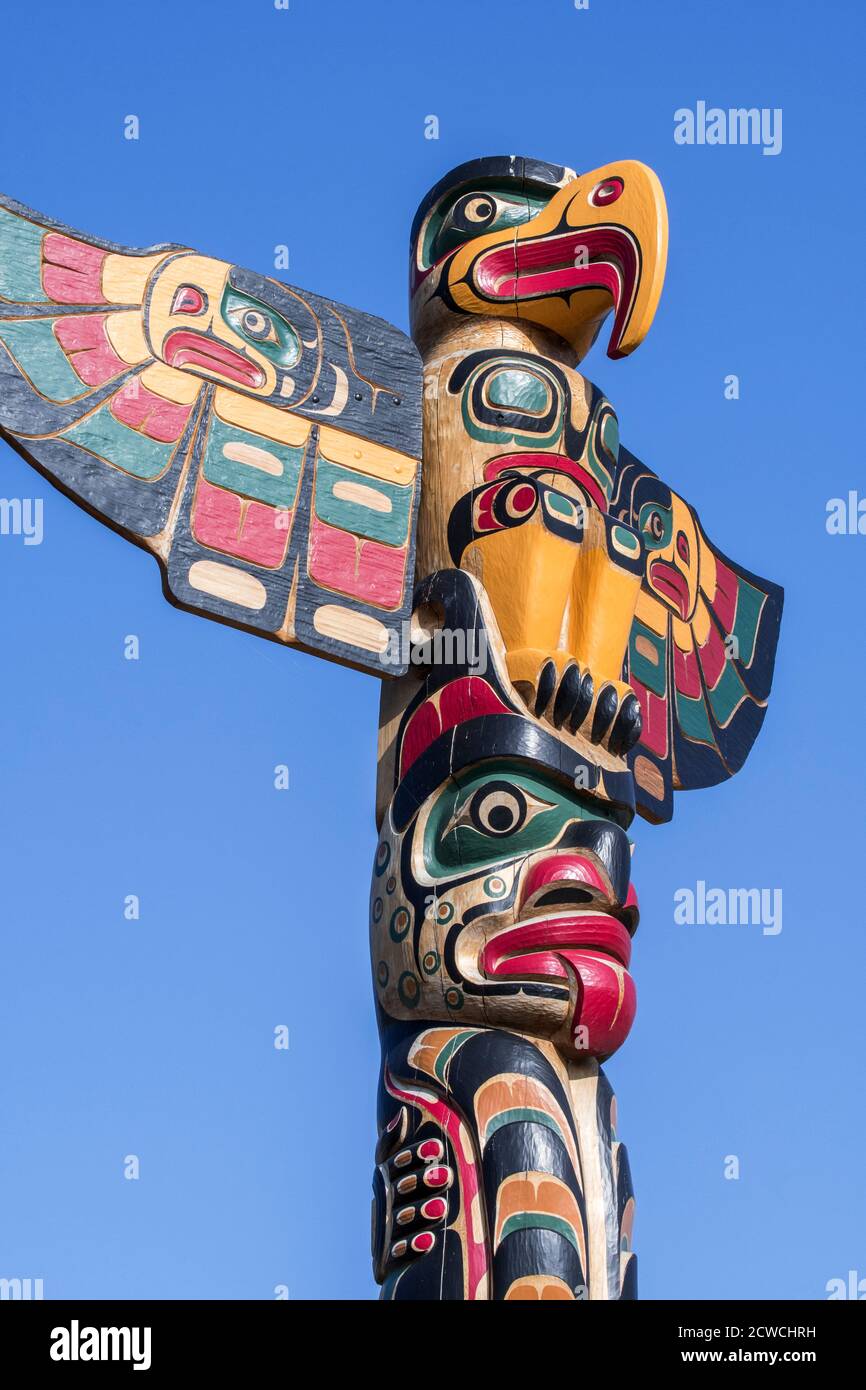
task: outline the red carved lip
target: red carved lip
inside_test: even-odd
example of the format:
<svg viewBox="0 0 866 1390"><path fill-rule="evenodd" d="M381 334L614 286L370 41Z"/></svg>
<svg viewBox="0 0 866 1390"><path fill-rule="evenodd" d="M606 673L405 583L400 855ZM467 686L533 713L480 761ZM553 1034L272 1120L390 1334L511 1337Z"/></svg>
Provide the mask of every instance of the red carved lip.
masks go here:
<svg viewBox="0 0 866 1390"><path fill-rule="evenodd" d="M616 313L607 352L613 356L619 349L634 298L640 269L640 255L634 239L625 229L615 225L604 225L514 242L483 252L475 266L474 279L479 292L491 300L528 301L590 288L605 290L611 295ZM586 250L587 264L574 264L579 252Z"/></svg>
<svg viewBox="0 0 866 1390"><path fill-rule="evenodd" d="M582 486L601 511L606 511L608 506L607 499L597 481L579 464L567 456L555 453L533 452L524 452L503 455L488 463L485 468L485 480L492 481L504 471L517 469L522 470L559 472L570 477Z"/></svg>
<svg viewBox="0 0 866 1390"><path fill-rule="evenodd" d="M262 369L249 359L229 346L203 334L190 330L175 330L169 334L163 346L163 356L168 365L176 367L192 366L252 388L260 388L265 383L265 374Z"/></svg>
<svg viewBox="0 0 866 1390"><path fill-rule="evenodd" d="M662 560L655 560L650 564L649 575L651 584L678 607L682 619L687 620L690 607L690 595L687 582L682 574L673 566Z"/></svg>
<svg viewBox="0 0 866 1390"><path fill-rule="evenodd" d="M484 945L480 959L482 969L488 977L540 975L567 978L565 960L575 969L580 958L590 955L611 957L624 967L628 967L631 955L631 938L625 926L614 917L606 913L571 913L547 915L524 921L499 933Z"/></svg>

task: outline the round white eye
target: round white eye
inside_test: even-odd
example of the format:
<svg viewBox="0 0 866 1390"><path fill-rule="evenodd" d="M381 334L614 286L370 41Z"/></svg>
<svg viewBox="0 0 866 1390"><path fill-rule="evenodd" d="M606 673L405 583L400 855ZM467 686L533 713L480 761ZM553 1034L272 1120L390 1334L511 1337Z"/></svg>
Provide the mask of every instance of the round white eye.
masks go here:
<svg viewBox="0 0 866 1390"><path fill-rule="evenodd" d="M465 206L463 210L466 220L475 223L482 223L490 218L494 210L494 205L488 197L477 197L470 200Z"/></svg>
<svg viewBox="0 0 866 1390"><path fill-rule="evenodd" d="M249 310L244 313L242 321L244 331L255 337L265 337L271 329L271 320L261 312L253 310Z"/></svg>
<svg viewBox="0 0 866 1390"><path fill-rule="evenodd" d="M503 836L510 834L521 828L526 818L527 808L526 798L520 790L508 783L502 782L488 785L473 797L470 812L472 822L477 829L488 835Z"/></svg>

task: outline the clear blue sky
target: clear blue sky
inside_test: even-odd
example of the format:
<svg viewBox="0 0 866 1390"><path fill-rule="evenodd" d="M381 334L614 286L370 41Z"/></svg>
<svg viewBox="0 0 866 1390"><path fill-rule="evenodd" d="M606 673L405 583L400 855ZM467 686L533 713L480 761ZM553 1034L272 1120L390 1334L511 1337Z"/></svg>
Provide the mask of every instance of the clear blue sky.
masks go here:
<svg viewBox="0 0 866 1390"><path fill-rule="evenodd" d="M609 1066L636 1182L641 1293L648 1297L823 1297L826 1280L866 1269L862 1188L864 928L861 885L865 757L857 722L863 701L865 537L826 534L826 501L866 487L862 442L863 8L856 0L731 0L725 4L595 0L581 13L567 0L442 0L434 6L347 0L293 0L287 13L265 0L143 0L134 6L6 0L0 97L1 190L73 225L130 246L172 240L268 273L276 243L290 246L290 281L406 325L406 245L411 216L425 189L455 163L482 154L517 152L588 169L625 156L652 164L666 187L672 229L667 285L651 336L631 360L613 364L596 348L583 368L615 402L625 442L698 507L709 535L736 560L786 586L786 607L771 712L744 772L724 787L680 796L671 826L636 824L634 873L644 913L633 956L640 1009L630 1041ZM45 498L44 544L0 536L0 631L3 647L0 876L0 1276L43 1277L46 1297L269 1298L280 1283L295 1297L374 1297L368 1234L377 1057L366 941L378 691L374 680L176 611L162 599L155 562L77 509L0 445L0 495ZM674 110L697 104L783 108L783 152L674 144ZM675 925L673 893L700 879L712 886L782 888L783 929ZM290 791L273 790L274 764L290 766ZM140 661L122 659L126 634L140 637ZM125 115L140 116L141 140L123 139ZM141 920L124 920L124 897L140 895ZM140 1156L140 1180L123 1179L124 1155ZM290 1051L273 1050L277 1024L290 1027ZM724 377L740 376L740 400L724 400ZM739 1156L740 1180L724 1180L725 1155ZM440 118L439 141L423 138L428 114Z"/></svg>

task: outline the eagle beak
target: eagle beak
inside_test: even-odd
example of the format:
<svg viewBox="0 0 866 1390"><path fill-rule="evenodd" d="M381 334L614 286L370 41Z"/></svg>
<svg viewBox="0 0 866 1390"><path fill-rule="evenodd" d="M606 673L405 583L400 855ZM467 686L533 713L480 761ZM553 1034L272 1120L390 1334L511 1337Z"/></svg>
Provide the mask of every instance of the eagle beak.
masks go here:
<svg viewBox="0 0 866 1390"><path fill-rule="evenodd" d="M572 346L580 360L591 347L606 316L613 310L613 325L607 351L614 360L628 355L642 342L652 324L664 280L667 251L667 211L662 187L655 173L641 162L623 161L580 176L560 190L537 216L516 228L472 240L454 258L449 270L449 287L456 304L465 312L525 319L553 331Z"/></svg>

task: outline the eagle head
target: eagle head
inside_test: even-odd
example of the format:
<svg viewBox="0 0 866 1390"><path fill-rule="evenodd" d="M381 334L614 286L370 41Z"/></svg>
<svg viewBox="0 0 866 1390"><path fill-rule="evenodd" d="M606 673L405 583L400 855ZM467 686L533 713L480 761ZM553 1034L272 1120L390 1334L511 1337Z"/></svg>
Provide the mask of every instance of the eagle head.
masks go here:
<svg viewBox="0 0 866 1390"><path fill-rule="evenodd" d="M410 289L413 338L424 353L453 323L453 316L466 314L522 320L544 328L569 344L578 363L590 349L608 313L614 313L607 353L612 359L628 355L640 344L651 326L664 280L667 246L667 211L661 184L653 171L638 161L621 161L584 174L521 156L481 158L458 166L435 185L422 202L414 220L411 237Z"/></svg>

